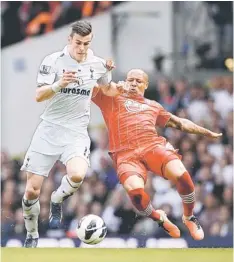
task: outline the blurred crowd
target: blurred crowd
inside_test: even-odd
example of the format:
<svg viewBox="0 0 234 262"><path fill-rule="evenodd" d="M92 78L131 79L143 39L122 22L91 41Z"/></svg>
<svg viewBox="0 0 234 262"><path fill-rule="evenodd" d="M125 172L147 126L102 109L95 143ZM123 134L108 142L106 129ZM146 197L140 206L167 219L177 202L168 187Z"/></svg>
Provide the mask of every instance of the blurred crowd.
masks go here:
<svg viewBox="0 0 234 262"><path fill-rule="evenodd" d="M62 26L83 18L93 16L101 13L109 9L113 5L120 3L121 1L46 1L12 1L14 2L4 1L1 4L1 41L2 47L13 44L30 37L36 36L50 32Z"/></svg>
<svg viewBox="0 0 234 262"><path fill-rule="evenodd" d="M206 236L225 236L233 232L232 224L233 218L233 85L232 78L228 76L224 77L217 76L205 83L189 83L184 77L173 81L165 78L158 81L154 87L158 94L157 99L167 110L181 117L189 119L218 133L222 132L223 136L216 140L184 133L178 130L168 128L159 130L183 156L183 162L190 173L196 186L196 199L195 214L203 226ZM65 168L60 162L56 163L43 185L40 198L41 209L39 225L40 236L61 236L76 237L75 231L78 221L85 215L90 213L102 216L108 228L108 235L122 235L126 234L162 237L168 237L151 219L139 217L135 213L128 197L119 183L108 152L108 138L106 129L100 127L96 130L89 130L94 133L91 150L91 167L80 189L75 194L65 201L63 208L64 214L64 230L49 230L48 223L50 193L59 186L62 176L66 173ZM26 176L20 169L22 158L12 158L5 152L1 152L1 164L2 174L1 178L2 194L1 202L2 208L2 238L20 236L25 233L21 202L25 187ZM151 173L149 173L146 187L155 208L161 208L166 211L170 219L180 227L183 235L187 234L181 220L182 212L181 200L172 183Z"/></svg>

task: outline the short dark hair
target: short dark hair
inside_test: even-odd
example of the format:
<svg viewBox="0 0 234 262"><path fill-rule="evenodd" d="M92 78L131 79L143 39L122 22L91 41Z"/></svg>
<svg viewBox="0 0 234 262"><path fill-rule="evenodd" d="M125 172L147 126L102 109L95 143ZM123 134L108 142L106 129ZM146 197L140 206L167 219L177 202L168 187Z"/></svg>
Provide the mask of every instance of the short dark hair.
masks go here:
<svg viewBox="0 0 234 262"><path fill-rule="evenodd" d="M70 35L73 36L74 34L78 34L82 36L86 36L90 34L92 31L92 26L90 22L84 20L80 20L75 22L71 25L72 30Z"/></svg>

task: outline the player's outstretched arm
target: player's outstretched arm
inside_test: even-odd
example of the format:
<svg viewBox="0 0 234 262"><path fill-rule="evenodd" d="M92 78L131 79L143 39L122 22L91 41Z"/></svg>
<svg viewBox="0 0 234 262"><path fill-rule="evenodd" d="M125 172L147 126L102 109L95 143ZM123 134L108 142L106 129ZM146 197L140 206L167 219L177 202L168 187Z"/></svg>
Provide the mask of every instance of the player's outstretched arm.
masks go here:
<svg viewBox="0 0 234 262"><path fill-rule="evenodd" d="M98 85L98 86L106 96L113 96L111 97L117 96L127 91L125 87L125 82L121 81L117 83L111 81L108 85Z"/></svg>
<svg viewBox="0 0 234 262"><path fill-rule="evenodd" d="M213 138L217 138L223 135L221 134L223 133L216 133L209 130L198 125L187 119L176 117L178 116L172 115L169 121L167 122L166 127L170 127L178 129L184 132L201 135L206 136Z"/></svg>
<svg viewBox="0 0 234 262"><path fill-rule="evenodd" d="M51 85L43 85L37 88L36 91L36 100L37 102L41 102L51 98L52 97L63 88L65 88L69 83L76 82L77 80L76 72L64 72L62 78L58 81L54 83Z"/></svg>

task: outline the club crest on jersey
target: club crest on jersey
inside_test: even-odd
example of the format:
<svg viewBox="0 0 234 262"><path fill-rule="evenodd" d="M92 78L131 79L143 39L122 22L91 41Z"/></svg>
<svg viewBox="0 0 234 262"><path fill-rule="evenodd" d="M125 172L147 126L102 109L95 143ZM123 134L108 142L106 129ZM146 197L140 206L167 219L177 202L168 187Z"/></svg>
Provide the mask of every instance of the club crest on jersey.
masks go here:
<svg viewBox="0 0 234 262"><path fill-rule="evenodd" d="M78 85L79 86L83 84L84 82L82 78L78 77L77 76L77 80L75 84L73 85Z"/></svg>
<svg viewBox="0 0 234 262"><path fill-rule="evenodd" d="M94 70L91 66L90 69L90 74L91 72L90 78L93 79L94 75L93 77Z"/></svg>
<svg viewBox="0 0 234 262"><path fill-rule="evenodd" d="M126 100L124 104L126 109L127 109L128 112L138 112L146 110L148 107L148 105L142 104L132 100L127 99L129 100Z"/></svg>

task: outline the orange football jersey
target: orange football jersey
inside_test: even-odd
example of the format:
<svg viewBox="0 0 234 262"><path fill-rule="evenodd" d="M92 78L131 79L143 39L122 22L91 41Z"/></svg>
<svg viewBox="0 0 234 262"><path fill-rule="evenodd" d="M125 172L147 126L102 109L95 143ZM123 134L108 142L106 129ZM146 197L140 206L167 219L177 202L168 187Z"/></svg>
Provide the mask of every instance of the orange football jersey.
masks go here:
<svg viewBox="0 0 234 262"><path fill-rule="evenodd" d="M93 94L92 101L101 109L109 134L109 151L114 152L134 148L155 145L166 145L166 138L157 135L156 126L164 127L172 115L164 109L160 104L155 101L147 99L142 96L131 96L127 94L123 94L115 97L105 96L102 91L96 89Z"/></svg>

